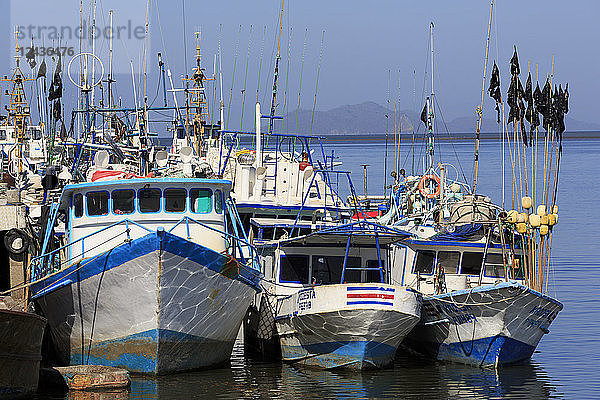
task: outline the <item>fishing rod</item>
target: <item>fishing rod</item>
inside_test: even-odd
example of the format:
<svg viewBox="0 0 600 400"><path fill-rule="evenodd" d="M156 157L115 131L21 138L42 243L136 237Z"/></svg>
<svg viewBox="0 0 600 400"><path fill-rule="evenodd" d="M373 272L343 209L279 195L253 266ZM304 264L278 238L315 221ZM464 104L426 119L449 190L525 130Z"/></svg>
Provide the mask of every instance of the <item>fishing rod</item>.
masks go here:
<svg viewBox="0 0 600 400"><path fill-rule="evenodd" d="M411 144L412 159L411 174L414 175L415 173L415 147L414 149L415 143L415 115L416 93L416 72L417 71L413 70L413 96L412 119L412 146Z"/></svg>
<svg viewBox="0 0 600 400"><path fill-rule="evenodd" d="M307 45L308 33L308 29L305 30L305 35L302 55L301 59L300 80L299 78L298 100L297 109L296 124L296 128L295 132L298 133L299 114L300 110L301 94L303 75L303 69L306 50Z"/></svg>
<svg viewBox="0 0 600 400"><path fill-rule="evenodd" d="M226 125L227 129L229 127L228 123L231 109L231 105L233 92L235 75L237 63L238 53L240 34L241 36L242 25L240 25L236 41L235 53L234 58L234 63L232 77L230 92L228 107Z"/></svg>
<svg viewBox="0 0 600 400"><path fill-rule="evenodd" d="M251 24L250 27L248 44L248 48L245 67L245 72L244 83L242 91L241 90L242 96L241 116L240 123L240 130L242 129L243 125L243 119L245 103L245 95L247 84L248 70L248 66L251 47L251 39L253 26Z"/></svg>
<svg viewBox="0 0 600 400"><path fill-rule="evenodd" d="M388 151L388 128L389 120L390 100L391 70L388 70L387 98L387 104L385 112L386 123L385 134L385 145L384 168L384 197L387 191L387 173Z"/></svg>
<svg viewBox="0 0 600 400"><path fill-rule="evenodd" d="M311 120L310 129L310 135L312 135L315 110L316 106L317 94L319 78L322 59L323 55L324 47L324 41L325 31L323 31L322 37L321 48L317 70L316 82L315 87L315 92L313 104Z"/></svg>

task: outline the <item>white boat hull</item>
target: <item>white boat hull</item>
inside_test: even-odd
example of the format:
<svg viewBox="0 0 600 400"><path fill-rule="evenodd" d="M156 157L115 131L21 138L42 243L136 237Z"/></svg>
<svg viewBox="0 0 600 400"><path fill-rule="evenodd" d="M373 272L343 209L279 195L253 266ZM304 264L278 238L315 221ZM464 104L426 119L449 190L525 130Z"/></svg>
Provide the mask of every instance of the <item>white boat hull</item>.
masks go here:
<svg viewBox="0 0 600 400"><path fill-rule="evenodd" d="M276 316L276 325L281 347L283 361L328 369L339 368L358 369L358 370L384 367L392 363L398 346L419 320L421 303L420 295L403 287L384 284L360 283L352 284L327 285L304 289L282 300Z"/></svg>
<svg viewBox="0 0 600 400"><path fill-rule="evenodd" d="M423 301L423 308L421 321L407 339L407 344L417 350L434 356L440 360L456 362L480 366L496 366L516 363L530 358L542 337L549 332L549 327L562 307L561 303L515 282L503 282L495 285L484 285L473 289L456 291L452 293L425 297Z"/></svg>
<svg viewBox="0 0 600 400"><path fill-rule="evenodd" d="M63 362L74 364L96 364L126 368L133 372L159 374L215 366L228 361L243 317L257 290L250 280L240 275L235 264L228 258L205 247L164 232L157 232L121 245L110 252L86 264L85 260L65 271L57 276L50 277L33 286L34 296L48 320L54 343Z"/></svg>

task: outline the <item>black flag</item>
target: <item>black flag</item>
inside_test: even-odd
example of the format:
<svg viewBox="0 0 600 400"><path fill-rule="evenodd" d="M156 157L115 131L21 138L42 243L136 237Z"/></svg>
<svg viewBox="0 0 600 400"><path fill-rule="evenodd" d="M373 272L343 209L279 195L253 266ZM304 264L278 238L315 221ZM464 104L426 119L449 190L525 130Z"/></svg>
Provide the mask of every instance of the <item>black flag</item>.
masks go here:
<svg viewBox="0 0 600 400"><path fill-rule="evenodd" d="M495 100L496 104L497 118L497 122L500 123L500 110L499 105L502 101L501 96L500 83L499 70L495 62L493 67L488 91L490 96Z"/></svg>
<svg viewBox="0 0 600 400"><path fill-rule="evenodd" d="M502 100L501 101L500 83L499 70L495 62L493 67L488 91L490 96L499 104Z"/></svg>
<svg viewBox="0 0 600 400"><path fill-rule="evenodd" d="M537 107L543 118L542 120L542 124L545 130L548 131L548 126L552 124L552 102L551 89L549 81L547 80L541 93L539 106Z"/></svg>
<svg viewBox="0 0 600 400"><path fill-rule="evenodd" d="M517 54L516 45L514 48L514 53L510 61L511 75L519 75L520 73L520 68Z"/></svg>
<svg viewBox="0 0 600 400"><path fill-rule="evenodd" d="M61 106L60 101L57 101L53 103L52 110L53 116L56 121L61 120L62 116Z"/></svg>
<svg viewBox="0 0 600 400"><path fill-rule="evenodd" d="M66 140L67 138L67 132L65 127L64 120L61 120L61 125L60 136L61 140Z"/></svg>
<svg viewBox="0 0 600 400"><path fill-rule="evenodd" d="M49 101L52 101L61 97L62 97L62 80L60 75L61 71L61 59L59 55L57 64L51 85L49 89L49 95L48 97Z"/></svg>
<svg viewBox="0 0 600 400"><path fill-rule="evenodd" d="M38 71L36 79L38 79L46 76L47 67L45 61L45 59L43 59L38 70Z"/></svg>
<svg viewBox="0 0 600 400"><path fill-rule="evenodd" d="M537 126L539 126L539 118L537 109L535 107L534 100L535 96L532 90L532 85L531 76L529 73L527 79L524 97L525 101L527 101L527 109L525 112L525 118L530 124L530 145L532 145L534 137L534 132ZM536 89L536 94L539 90L539 85Z"/></svg>
<svg viewBox="0 0 600 400"><path fill-rule="evenodd" d="M36 66L35 55L35 49L33 45L29 48L29 49L25 55L26 59L28 63L32 69Z"/></svg>
<svg viewBox="0 0 600 400"><path fill-rule="evenodd" d="M569 100L568 84L567 82L563 96L565 97L563 98L564 104L564 113L567 114L569 110L568 102Z"/></svg>
<svg viewBox="0 0 600 400"><path fill-rule="evenodd" d="M507 102L510 108L509 114L508 123L520 121L522 117L520 107L520 103L522 103L522 87L520 82L517 76L513 75L511 79L511 83L508 91Z"/></svg>
<svg viewBox="0 0 600 400"><path fill-rule="evenodd" d="M427 110L427 104L425 104L420 117L421 121L427 126L427 119L428 115Z"/></svg>
<svg viewBox="0 0 600 400"><path fill-rule="evenodd" d="M524 98L528 105L533 102L532 82L531 78L531 74L529 72L528 77L526 83L524 95Z"/></svg>

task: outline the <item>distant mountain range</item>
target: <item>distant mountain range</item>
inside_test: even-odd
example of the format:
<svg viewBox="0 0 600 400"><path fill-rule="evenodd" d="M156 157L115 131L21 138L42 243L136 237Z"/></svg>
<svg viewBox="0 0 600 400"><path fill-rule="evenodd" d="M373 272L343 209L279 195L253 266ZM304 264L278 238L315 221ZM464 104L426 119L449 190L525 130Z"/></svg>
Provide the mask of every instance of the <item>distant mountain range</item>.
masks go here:
<svg viewBox="0 0 600 400"><path fill-rule="evenodd" d="M393 133L395 124L395 110L388 110L384 107L374 102L364 102L359 104L341 106L325 111L315 111L313 120L311 110L302 109L286 113L284 117L284 132L296 132L296 123L298 132L311 133L311 118L312 120L312 135L344 135L378 133L388 132ZM449 132L455 134L475 132L476 121L474 117L460 117L444 123L439 117L436 121L439 132L445 132L447 127ZM567 116L564 121L568 131L600 131L600 124L575 120ZM412 112L407 110L401 110L398 118L402 132L412 131ZM483 118L481 133L498 133L498 125L495 119L489 118ZM423 125L420 119L420 109L415 114L415 124L421 124L416 127L418 132L423 132ZM387 116L387 129L386 130L386 114Z"/></svg>

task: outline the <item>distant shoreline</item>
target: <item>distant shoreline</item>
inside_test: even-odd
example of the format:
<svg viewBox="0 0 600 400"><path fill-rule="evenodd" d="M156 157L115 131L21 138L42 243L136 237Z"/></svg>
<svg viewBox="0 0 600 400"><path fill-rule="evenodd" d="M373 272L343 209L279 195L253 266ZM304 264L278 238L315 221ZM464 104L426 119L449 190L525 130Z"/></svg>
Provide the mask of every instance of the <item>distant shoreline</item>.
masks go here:
<svg viewBox="0 0 600 400"><path fill-rule="evenodd" d="M375 133L371 134L357 133L355 134L341 134L313 135L321 138L326 142L343 142L358 139L369 141L380 141L385 139L386 133ZM568 131L563 133L563 140L584 139L600 139L600 131ZM436 134L436 140L441 141L459 140L462 141L475 140L475 132L466 133ZM480 135L480 140L499 140L500 133L482 133ZM412 139L412 133L408 132L401 132L401 141L405 142ZM422 132L415 134L415 140L421 140L423 136ZM393 140L394 136L394 131L388 134L388 140ZM537 137L541 139L545 138L545 132L540 132Z"/></svg>

